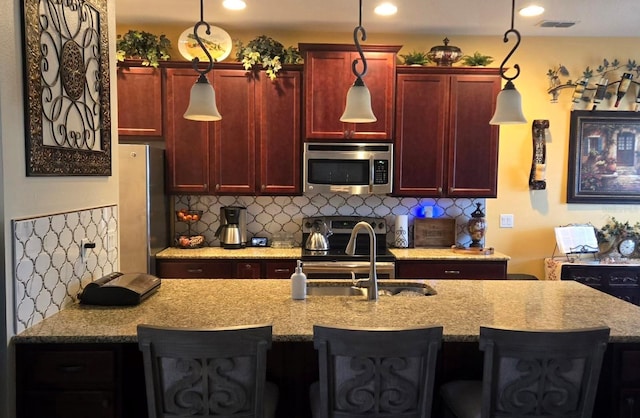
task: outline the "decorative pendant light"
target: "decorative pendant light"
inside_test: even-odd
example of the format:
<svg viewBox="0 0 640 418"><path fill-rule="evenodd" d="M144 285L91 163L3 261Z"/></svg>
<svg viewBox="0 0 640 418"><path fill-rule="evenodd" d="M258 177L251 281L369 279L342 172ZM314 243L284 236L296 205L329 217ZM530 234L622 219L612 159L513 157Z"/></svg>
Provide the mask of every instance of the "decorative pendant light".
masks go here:
<svg viewBox="0 0 640 418"><path fill-rule="evenodd" d="M512 49L500 65L500 69L501 77L507 81L503 89L498 95L495 113L489 123L492 125L515 124L527 123L522 111L521 94L517 91L513 82L520 74L520 68L518 64L513 65L517 73L512 77L506 77L504 67L507 61L513 54L519 46L521 39L521 35L514 27L515 0L512 0L511 23L511 28L505 32L503 40L505 43L509 42L509 34L514 34L516 37L516 43Z"/></svg>
<svg viewBox="0 0 640 418"><path fill-rule="evenodd" d="M346 105L344 113L339 120L343 122L362 123L369 123L377 121L371 106L371 94L361 78L366 74L368 68L365 56L358 38L360 32L362 41L366 41L366 32L362 24L362 0L359 0L359 25L354 29L353 36L355 45L362 61L363 68L361 73L357 71L358 59L355 59L352 63L352 70L356 78L355 82L350 88L347 94Z"/></svg>
<svg viewBox="0 0 640 418"><path fill-rule="evenodd" d="M210 25L204 21L203 14L203 0L200 0L200 21L195 24L194 29L194 36L200 47L208 58L208 63L207 68L203 70L199 69L198 65L200 61L198 57L194 57L192 61L194 69L200 75L191 90L189 106L183 116L186 119L198 121L217 121L222 119L216 105L215 91L205 75L213 69L213 58L205 46L198 34L198 30L203 24L206 28L206 34L210 36Z"/></svg>

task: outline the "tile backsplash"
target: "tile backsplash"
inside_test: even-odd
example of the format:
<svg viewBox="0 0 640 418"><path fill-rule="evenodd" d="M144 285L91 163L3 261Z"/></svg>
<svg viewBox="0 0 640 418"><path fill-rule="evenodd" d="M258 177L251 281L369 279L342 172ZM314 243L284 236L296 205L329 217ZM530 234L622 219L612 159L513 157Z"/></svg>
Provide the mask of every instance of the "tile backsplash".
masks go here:
<svg viewBox="0 0 640 418"><path fill-rule="evenodd" d="M297 245L302 243L302 217L325 215L384 217L387 224L387 241L391 244L394 238L395 216L407 214L409 219L409 245L412 245L412 231L413 219L421 214L424 207L432 207L434 216L456 219L456 239L459 244L468 245L471 241L466 226L471 214L476 208L475 203L481 203L484 208L484 199L417 198L397 197L377 195L317 194L298 196L176 196L174 202L176 210L188 207L194 210L203 210L202 220L189 225L174 220L174 227L176 235L188 233L195 234L204 235L207 246L220 246L219 240L215 236L215 232L219 225L219 212L221 206L243 206L247 208L247 230L249 236L262 236L271 239L274 234L281 231L292 234Z"/></svg>
<svg viewBox="0 0 640 418"><path fill-rule="evenodd" d="M77 300L77 296L87 283L116 270L118 255L117 242L108 243L108 236L117 237L117 206L114 205L26 219L12 220L15 301L15 332L18 333L52 315ZM81 242L84 238L96 247L86 249L82 258Z"/></svg>

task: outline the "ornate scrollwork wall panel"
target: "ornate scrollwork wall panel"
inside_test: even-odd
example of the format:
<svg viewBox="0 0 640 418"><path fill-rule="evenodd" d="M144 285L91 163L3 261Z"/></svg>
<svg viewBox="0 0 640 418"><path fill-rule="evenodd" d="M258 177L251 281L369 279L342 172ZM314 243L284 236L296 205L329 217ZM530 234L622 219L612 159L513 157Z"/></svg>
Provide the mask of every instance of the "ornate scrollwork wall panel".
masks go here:
<svg viewBox="0 0 640 418"><path fill-rule="evenodd" d="M26 165L27 176L111 176L111 131L109 66L107 17L107 0L24 0L23 4L23 17L25 85Z"/></svg>

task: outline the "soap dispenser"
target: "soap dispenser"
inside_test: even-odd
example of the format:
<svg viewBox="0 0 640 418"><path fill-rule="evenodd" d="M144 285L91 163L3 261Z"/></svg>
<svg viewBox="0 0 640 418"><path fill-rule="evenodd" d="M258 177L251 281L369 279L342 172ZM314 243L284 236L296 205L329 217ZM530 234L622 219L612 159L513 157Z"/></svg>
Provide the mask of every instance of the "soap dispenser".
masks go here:
<svg viewBox="0 0 640 418"><path fill-rule="evenodd" d="M306 297L306 276L302 270L302 263L299 259L297 262L297 266L294 273L291 276L291 293L292 299L297 300L304 300Z"/></svg>

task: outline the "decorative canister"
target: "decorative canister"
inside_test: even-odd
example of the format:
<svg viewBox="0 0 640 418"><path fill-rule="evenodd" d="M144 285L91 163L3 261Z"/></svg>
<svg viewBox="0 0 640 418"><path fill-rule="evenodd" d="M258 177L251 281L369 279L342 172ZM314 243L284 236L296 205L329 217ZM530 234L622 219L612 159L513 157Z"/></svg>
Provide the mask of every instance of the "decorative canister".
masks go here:
<svg viewBox="0 0 640 418"><path fill-rule="evenodd" d="M443 39L444 45L435 46L431 48L431 49L427 55L430 60L434 62L439 66L452 66L452 64L460 60L463 55L462 50L455 46L449 46L449 38Z"/></svg>
<svg viewBox="0 0 640 418"><path fill-rule="evenodd" d="M395 247L404 248L408 247L408 215L397 215L395 222Z"/></svg>
<svg viewBox="0 0 640 418"><path fill-rule="evenodd" d="M469 247L477 248L481 248L484 246L481 242L485 235L486 225L484 212L481 209L481 203L476 203L477 209L471 214L471 218L468 222L468 230L471 237L472 242Z"/></svg>

